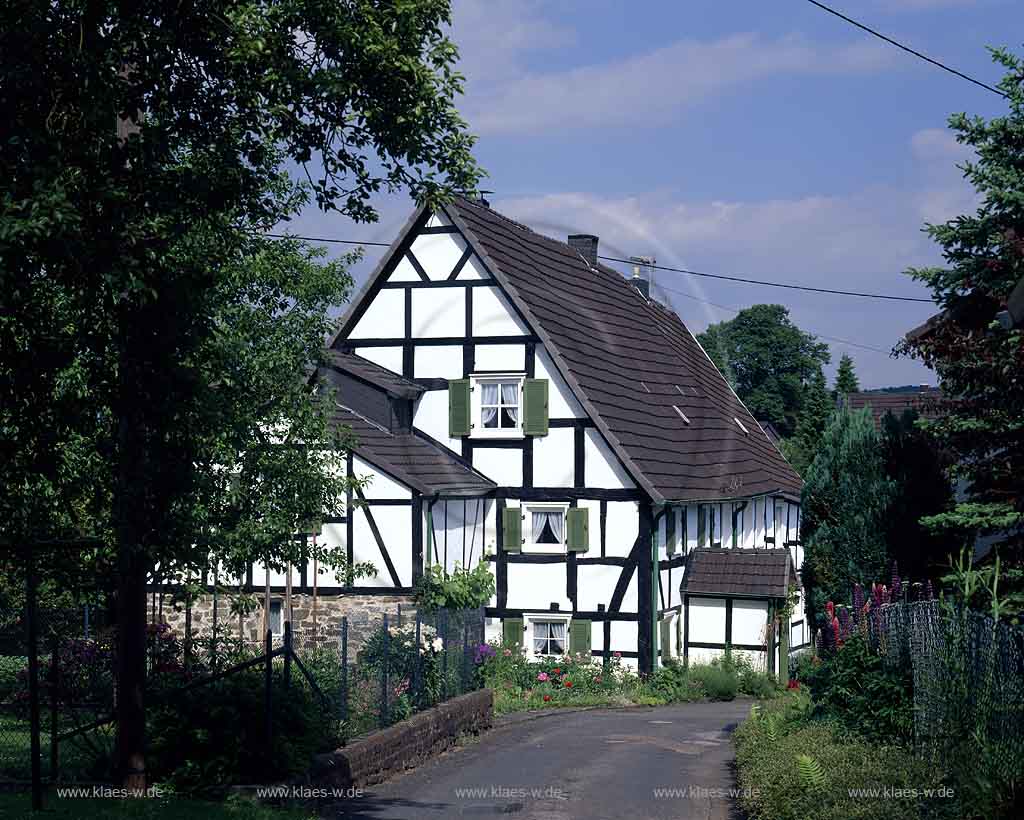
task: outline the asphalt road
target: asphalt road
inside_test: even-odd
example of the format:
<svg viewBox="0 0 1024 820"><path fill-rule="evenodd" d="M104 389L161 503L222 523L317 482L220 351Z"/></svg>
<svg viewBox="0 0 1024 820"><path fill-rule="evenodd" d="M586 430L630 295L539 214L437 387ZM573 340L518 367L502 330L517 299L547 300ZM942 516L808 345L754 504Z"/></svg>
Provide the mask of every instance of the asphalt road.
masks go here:
<svg viewBox="0 0 1024 820"><path fill-rule="evenodd" d="M331 820L447 820L451 818L509 817L524 820L691 820L732 820L739 816L729 792L736 788L732 770L731 730L749 713L750 701L725 703L700 703L652 708L559 712L555 709L525 720L520 716L412 771L322 811Z"/></svg>

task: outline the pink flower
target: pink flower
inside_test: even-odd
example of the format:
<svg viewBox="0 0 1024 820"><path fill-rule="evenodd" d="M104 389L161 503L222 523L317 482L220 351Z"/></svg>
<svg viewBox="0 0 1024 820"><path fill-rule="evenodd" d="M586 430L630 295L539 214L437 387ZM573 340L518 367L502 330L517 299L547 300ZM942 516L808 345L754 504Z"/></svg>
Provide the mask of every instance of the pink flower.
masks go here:
<svg viewBox="0 0 1024 820"><path fill-rule="evenodd" d="M508 657L512 655L512 654L511 650L506 648L503 652L504 657Z"/></svg>
<svg viewBox="0 0 1024 820"><path fill-rule="evenodd" d="M537 676L537 680L543 682L548 680L549 676L544 672L540 672Z"/></svg>
<svg viewBox="0 0 1024 820"><path fill-rule="evenodd" d="M613 654L614 657L619 658L622 656L620 651L615 651Z"/></svg>
<svg viewBox="0 0 1024 820"><path fill-rule="evenodd" d="M602 683L602 678L601 676L597 676L595 679L595 683L599 684Z"/></svg>

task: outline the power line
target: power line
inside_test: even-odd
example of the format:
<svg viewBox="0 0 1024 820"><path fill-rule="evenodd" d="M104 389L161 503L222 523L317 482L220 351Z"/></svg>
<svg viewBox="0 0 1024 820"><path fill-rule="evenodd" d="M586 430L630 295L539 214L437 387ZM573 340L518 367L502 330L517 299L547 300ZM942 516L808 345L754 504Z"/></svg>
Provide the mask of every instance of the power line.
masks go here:
<svg viewBox="0 0 1024 820"><path fill-rule="evenodd" d="M676 294L729 313L738 314L740 309L718 304L683 291L665 286L660 283L655 283L656 289ZM815 336L823 339L861 349L889 356L890 351L857 342L812 331Z"/></svg>
<svg viewBox="0 0 1024 820"><path fill-rule="evenodd" d="M305 241L338 244L390 247L390 243L369 241L363 241L336 239L320 237L303 236L292 234L285 235L281 234L268 233L264 236L277 239L293 239Z"/></svg>
<svg viewBox="0 0 1024 820"><path fill-rule="evenodd" d="M708 278L795 290L863 298L925 303L933 304L933 300L924 298L831 289L788 283L781 283L742 277L711 273L652 264L646 266L654 269ZM606 261L627 264L633 264L632 260L603 256L597 257Z"/></svg>
<svg viewBox="0 0 1024 820"><path fill-rule="evenodd" d="M872 35L939 68L992 92L1006 99L1006 94L996 88L940 62L893 39L875 30L816 0L807 1L824 11L833 15Z"/></svg>

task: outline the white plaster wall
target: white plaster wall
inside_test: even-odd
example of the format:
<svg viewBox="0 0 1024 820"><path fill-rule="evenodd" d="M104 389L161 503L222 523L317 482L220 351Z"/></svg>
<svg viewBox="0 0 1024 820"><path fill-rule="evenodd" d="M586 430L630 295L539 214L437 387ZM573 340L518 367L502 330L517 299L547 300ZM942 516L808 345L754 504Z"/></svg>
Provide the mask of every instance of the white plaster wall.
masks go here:
<svg viewBox="0 0 1024 820"><path fill-rule="evenodd" d="M525 346L521 344L499 344L495 345L475 345L475 354L474 369L480 371L502 371L513 373L525 371Z"/></svg>
<svg viewBox="0 0 1024 820"><path fill-rule="evenodd" d="M326 523L322 529L319 541L330 547L340 547L344 549L346 545L346 523ZM318 584L326 586L343 586L345 579L331 570L321 575Z"/></svg>
<svg viewBox="0 0 1024 820"><path fill-rule="evenodd" d="M512 306L497 287L476 287L471 289L473 293L473 325L472 332L474 336L511 336L528 334L529 330L516 314Z"/></svg>
<svg viewBox="0 0 1024 820"><path fill-rule="evenodd" d="M522 451L514 449L506 449L478 447L473 449L473 466L499 486L506 487L522 487Z"/></svg>
<svg viewBox="0 0 1024 820"><path fill-rule="evenodd" d="M442 287L438 288L413 288L411 297L412 313L411 332L413 338L464 337L466 332L465 311L465 287ZM403 336L404 329L393 335Z"/></svg>
<svg viewBox="0 0 1024 820"><path fill-rule="evenodd" d="M363 347L357 348L355 352L362 357L367 359L395 373L402 374L403 354L401 346L389 346L387 347Z"/></svg>
<svg viewBox="0 0 1024 820"><path fill-rule="evenodd" d="M610 650L613 654L616 651L637 651L637 642L638 624L634 621L617 621L610 621ZM631 663L634 667L637 663L636 659L623 659L623 663ZM601 646L603 649L603 638ZM603 625L598 628L603 629Z"/></svg>
<svg viewBox="0 0 1024 820"><path fill-rule="evenodd" d="M586 414L559 373L546 350L539 344L536 348L535 373L536 378L545 378L549 380L549 418L585 418Z"/></svg>
<svg viewBox="0 0 1024 820"><path fill-rule="evenodd" d="M420 345L415 348L413 372L415 378L439 378L454 379L461 378L463 373L462 345ZM447 390L445 393L444 423L447 428Z"/></svg>
<svg viewBox="0 0 1024 820"><path fill-rule="evenodd" d="M606 556L624 557L628 556L639 533L638 510L635 502L619 501L612 501L607 503L606 536ZM599 511L597 517L592 519L591 528L591 533L599 547L599 530L595 525L599 520Z"/></svg>
<svg viewBox="0 0 1024 820"><path fill-rule="evenodd" d="M354 455L353 460L353 469L355 476L361 479L368 479L368 483L363 488L363 494L368 499L411 499L411 492L408 487Z"/></svg>
<svg viewBox="0 0 1024 820"><path fill-rule="evenodd" d="M689 600L689 641L700 643L725 643L725 603L723 599L716 599L692 597Z"/></svg>
<svg viewBox="0 0 1024 820"><path fill-rule="evenodd" d="M696 648L691 646L688 653L688 662L692 664L708 664L713 660L724 656L724 651L719 649Z"/></svg>
<svg viewBox="0 0 1024 820"><path fill-rule="evenodd" d="M407 257L403 255L388 278L388 282L399 282L422 281L419 275Z"/></svg>
<svg viewBox="0 0 1024 820"><path fill-rule="evenodd" d="M491 278L481 260L474 254L467 262L456 278L459 280L483 280Z"/></svg>
<svg viewBox="0 0 1024 820"><path fill-rule="evenodd" d="M584 441L586 486L590 488L615 489L634 489L635 484L623 468L612 450L598 430L589 427L585 432Z"/></svg>
<svg viewBox="0 0 1024 820"><path fill-rule="evenodd" d="M732 504L731 502L720 505L716 505L716 510L719 510L721 530L716 527L716 537L724 548L730 548L733 546L732 539Z"/></svg>
<svg viewBox="0 0 1024 820"><path fill-rule="evenodd" d="M622 568L617 566L597 565L584 564L577 567L577 605L580 610L589 611L596 611L598 604L609 605Z"/></svg>
<svg viewBox="0 0 1024 820"><path fill-rule="evenodd" d="M403 290L393 289L382 289L374 297L372 301L349 335L352 339L367 338L400 338L404 336L405 304Z"/></svg>
<svg viewBox="0 0 1024 820"><path fill-rule="evenodd" d="M413 423L415 427L456 452L461 452L461 439L448 437L448 390L437 390L423 393L414 406L414 418Z"/></svg>
<svg viewBox="0 0 1024 820"><path fill-rule="evenodd" d="M672 585L678 586L679 581L681 580L683 568L681 567L671 571L671 581L670 578L670 569L660 569L659 572L660 583L665 602L664 607L661 605L662 595L658 596L658 609L669 608L679 602L673 599L679 595L677 594L673 595Z"/></svg>
<svg viewBox="0 0 1024 820"><path fill-rule="evenodd" d="M566 594L566 571L564 563L554 564L534 564L508 563L508 595L507 604L509 608L538 609L548 610L552 602L558 603L562 612L572 608Z"/></svg>
<svg viewBox="0 0 1024 820"><path fill-rule="evenodd" d="M550 428L546 436L533 437L533 482L535 487L572 487L574 483L574 431L569 428Z"/></svg>
<svg viewBox="0 0 1024 820"><path fill-rule="evenodd" d="M411 249L430 279L434 281L447 279L466 248L466 243L459 234L419 234L412 244Z"/></svg>
<svg viewBox="0 0 1024 820"><path fill-rule="evenodd" d="M679 618L678 613L669 613L660 620L658 626L658 661L661 666L664 648L661 642L661 622L667 622L669 634L668 649L669 657L674 658L678 657L681 653L681 648L678 643L676 623Z"/></svg>
<svg viewBox="0 0 1024 820"><path fill-rule="evenodd" d="M620 611L626 613L638 613L638 570L634 569L630 579L620 607Z"/></svg>
<svg viewBox="0 0 1024 820"><path fill-rule="evenodd" d="M732 644L758 645L764 643L764 632L767 621L768 607L766 602L738 600L734 600L733 604L732 627Z"/></svg>
<svg viewBox="0 0 1024 820"><path fill-rule="evenodd" d="M411 517L409 509L404 507L380 507L370 509L403 587L411 585ZM377 570L376 578L359 579L357 586L392 587L393 583L368 523L365 508L355 508L353 514L354 559L356 563L365 561L373 563Z"/></svg>
<svg viewBox="0 0 1024 820"><path fill-rule="evenodd" d="M697 509L696 505L687 505L685 509L686 521L686 551L689 552L697 547Z"/></svg>
<svg viewBox="0 0 1024 820"><path fill-rule="evenodd" d="M450 226L452 223L444 213L440 212L436 212L431 214L426 224L427 227L435 227Z"/></svg>

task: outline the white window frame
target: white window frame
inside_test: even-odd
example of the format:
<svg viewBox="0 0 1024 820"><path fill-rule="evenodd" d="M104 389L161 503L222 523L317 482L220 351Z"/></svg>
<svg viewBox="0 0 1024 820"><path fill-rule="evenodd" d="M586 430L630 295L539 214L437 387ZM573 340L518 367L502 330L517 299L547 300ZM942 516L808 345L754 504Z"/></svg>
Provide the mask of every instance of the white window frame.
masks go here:
<svg viewBox="0 0 1024 820"><path fill-rule="evenodd" d="M285 601L282 599L271 599L267 615L268 621L267 628L275 638L283 636L284 630L284 624L286 620L285 613ZM276 630L274 627L274 614L275 604L278 611L278 620Z"/></svg>
<svg viewBox="0 0 1024 820"><path fill-rule="evenodd" d="M546 613L540 613L524 616L526 629L525 633L528 644L528 657L532 659L551 658L559 658L570 655L569 649L571 614L557 611ZM538 654L534 648L534 630L537 623L549 623L558 622L565 624L565 637L564 650L561 655L554 655Z"/></svg>
<svg viewBox="0 0 1024 820"><path fill-rule="evenodd" d="M471 417L471 438L487 438L520 439L524 437L523 428L523 385L526 377L524 373L490 374L470 375L471 385L470 401ZM482 386L486 384L499 383L517 382L518 407L516 428L484 428L482 422Z"/></svg>
<svg viewBox="0 0 1024 820"><path fill-rule="evenodd" d="M567 554L567 514L569 507L569 503L532 503L523 501L521 506L523 521L522 527L524 543L521 549L525 552L551 554ZM561 544L538 544L533 542L532 510L548 512L561 511L563 518L563 539Z"/></svg>

